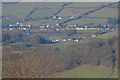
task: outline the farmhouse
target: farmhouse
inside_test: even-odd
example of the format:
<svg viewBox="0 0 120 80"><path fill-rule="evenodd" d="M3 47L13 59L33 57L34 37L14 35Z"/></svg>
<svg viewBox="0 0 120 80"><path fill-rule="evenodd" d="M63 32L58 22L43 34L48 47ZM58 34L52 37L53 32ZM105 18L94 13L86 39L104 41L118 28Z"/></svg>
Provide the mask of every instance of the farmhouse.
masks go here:
<svg viewBox="0 0 120 80"><path fill-rule="evenodd" d="M71 41L71 39L68 39L68 41Z"/></svg>
<svg viewBox="0 0 120 80"><path fill-rule="evenodd" d="M56 29L56 31L59 31L59 29Z"/></svg>
<svg viewBox="0 0 120 80"><path fill-rule="evenodd" d="M19 22L15 23L18 25L19 25Z"/></svg>
<svg viewBox="0 0 120 80"><path fill-rule="evenodd" d="M59 18L57 19L62 20L62 18L59 14Z"/></svg>
<svg viewBox="0 0 120 80"><path fill-rule="evenodd" d="M10 31L14 30L12 29L14 28L10 28Z"/></svg>
<svg viewBox="0 0 120 80"><path fill-rule="evenodd" d="M53 16L53 19L56 19L56 16Z"/></svg>
<svg viewBox="0 0 120 80"><path fill-rule="evenodd" d="M5 17L5 19L9 19L9 17Z"/></svg>
<svg viewBox="0 0 120 80"><path fill-rule="evenodd" d="M27 30L27 28L23 28L23 30Z"/></svg>
<svg viewBox="0 0 120 80"><path fill-rule="evenodd" d="M72 16L68 19L72 19L76 17Z"/></svg>
<svg viewBox="0 0 120 80"><path fill-rule="evenodd" d="M59 26L58 22L56 25Z"/></svg>
<svg viewBox="0 0 120 80"><path fill-rule="evenodd" d="M96 37L96 35L92 35L92 37Z"/></svg>
<svg viewBox="0 0 120 80"><path fill-rule="evenodd" d="M68 40L64 39L61 41L65 42Z"/></svg>

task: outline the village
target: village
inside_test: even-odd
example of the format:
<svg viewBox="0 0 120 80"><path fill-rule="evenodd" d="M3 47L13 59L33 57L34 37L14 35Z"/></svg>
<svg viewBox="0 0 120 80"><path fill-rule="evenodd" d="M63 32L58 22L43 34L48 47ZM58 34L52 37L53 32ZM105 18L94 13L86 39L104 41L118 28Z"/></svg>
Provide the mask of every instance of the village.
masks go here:
<svg viewBox="0 0 120 80"><path fill-rule="evenodd" d="M55 29L56 31L65 30L104 30L102 29L107 30L113 30L115 29L110 27L114 25L110 24L99 24L101 25L97 24L91 24L93 25L88 24L84 25L74 24L66 24L61 26L61 23L58 21L58 23L50 25L48 24L38 24L40 25L36 24L24 24L25 19L22 19L22 21L17 22L13 24L6 25L5 23L3 26L3 31L10 31L8 30L12 31L17 29L21 30L26 31L30 29L36 28L42 31L47 31L49 29ZM58 20L63 20L65 19L59 16L53 16L53 18L49 17L51 18L47 18L47 19L52 20L57 19L55 20L59 19ZM69 19L73 19L76 17L74 16L69 16ZM33 18L37 21L39 21L39 18ZM5 17L5 19L11 19L9 17ZM31 19L29 19L26 21L31 21ZM5 30L4 28L5 26Z"/></svg>
<svg viewBox="0 0 120 80"><path fill-rule="evenodd" d="M73 30L81 32L84 31L84 32L91 31L91 32L98 31L98 32L101 31L101 34L108 32L114 31L117 27L116 28L117 24L116 26L112 26L114 25L109 23L105 24L93 24L95 23L83 25L77 24L67 24L61 25L60 21L67 19L71 20L76 18L76 16L62 17L59 15L60 16L55 16L40 18L41 17L33 18L26 18L28 19L24 18L22 19L22 17L20 17L21 19L21 21L19 21L15 23L10 24L6 25L8 24L3 24L3 32L10 31L14 32L15 31L20 31L25 32L27 36L30 36L32 32L30 31L33 30L33 31L37 30L41 32L52 32L56 31L58 32L62 31L60 32L65 31L69 31ZM88 37L84 36L80 37L74 38L69 38L53 39L51 41L52 43L67 42L79 42L79 41L87 39ZM28 22L33 21L37 21L41 22L41 20L47 20L51 21L51 20L55 21L53 20L58 20L58 23L55 23L51 25L49 24L25 24L26 20ZM99 35L100 34L92 34L90 37L93 38ZM8 20L12 18L9 17L4 17L4 19Z"/></svg>
<svg viewBox="0 0 120 80"><path fill-rule="evenodd" d="M116 28L112 26L114 25L112 24L108 24L110 23L104 24L95 24L93 23L84 25L76 24L66 24L62 25L62 20L64 24L64 20L68 19L69 20L75 20L73 19L77 18L77 16L73 16L61 17L61 15L58 16L45 17L41 18L39 17L35 18L37 17L33 18L24 18L20 17L19 19L21 19L21 20L15 23L9 24L8 25L3 23L3 27L4 30L3 31L9 30L12 31L16 29L22 30L25 31L31 29L36 28L42 31L46 31L50 29L55 29L56 31L67 30L104 30L102 29L107 30L113 30ZM53 24L44 24L44 22L42 23L41 24L41 20L56 21L58 22L56 24L56 22ZM39 21L40 23L38 24L29 24L28 22L32 22L30 21ZM14 18L6 17L2 17L7 20L13 19ZM8 29L4 29L4 26L6 28ZM25 23L27 22L28 23L28 24Z"/></svg>
<svg viewBox="0 0 120 80"><path fill-rule="evenodd" d="M110 30L109 25L110 24L104 25L103 24L102 28L98 27L92 27L84 26L84 27L77 24L71 25L66 25L65 28L61 29L62 28L58 28L60 27L59 24L53 25L55 26L51 25L25 25L21 24L19 25L18 21L16 24L12 24L8 25L8 28L7 29L3 29L3 31L10 30L8 31L13 31L17 29L24 31L26 31L33 28L38 28L38 29L43 31L47 31L47 29L54 29L56 27L55 31L56 29L56 31L65 30L104 30L102 29L106 30ZM114 28L110 29L113 30L114 30Z"/></svg>

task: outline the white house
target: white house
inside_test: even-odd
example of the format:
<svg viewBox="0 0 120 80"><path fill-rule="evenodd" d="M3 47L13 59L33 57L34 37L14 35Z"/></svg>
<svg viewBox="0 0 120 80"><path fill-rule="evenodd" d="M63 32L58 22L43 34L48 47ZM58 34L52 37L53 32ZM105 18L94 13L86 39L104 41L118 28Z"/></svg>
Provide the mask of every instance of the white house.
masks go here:
<svg viewBox="0 0 120 80"><path fill-rule="evenodd" d="M54 41L58 42L60 40L57 39Z"/></svg>
<svg viewBox="0 0 120 80"><path fill-rule="evenodd" d="M10 31L14 30L12 29L14 28L10 28Z"/></svg>
<svg viewBox="0 0 120 80"><path fill-rule="evenodd" d="M23 28L23 30L27 30L27 28Z"/></svg>
<svg viewBox="0 0 120 80"><path fill-rule="evenodd" d="M92 37L96 37L96 35L92 35Z"/></svg>
<svg viewBox="0 0 120 80"><path fill-rule="evenodd" d="M68 41L71 41L71 39L68 39Z"/></svg>
<svg viewBox="0 0 120 80"><path fill-rule="evenodd" d="M18 25L19 25L19 22L15 23Z"/></svg>
<svg viewBox="0 0 120 80"><path fill-rule="evenodd" d="M59 18L57 19L61 20L63 18L59 16Z"/></svg>
<svg viewBox="0 0 120 80"><path fill-rule="evenodd" d="M68 40L64 39L63 38L63 42L66 42Z"/></svg>
<svg viewBox="0 0 120 80"><path fill-rule="evenodd" d="M77 42L80 40L76 39L73 41Z"/></svg>

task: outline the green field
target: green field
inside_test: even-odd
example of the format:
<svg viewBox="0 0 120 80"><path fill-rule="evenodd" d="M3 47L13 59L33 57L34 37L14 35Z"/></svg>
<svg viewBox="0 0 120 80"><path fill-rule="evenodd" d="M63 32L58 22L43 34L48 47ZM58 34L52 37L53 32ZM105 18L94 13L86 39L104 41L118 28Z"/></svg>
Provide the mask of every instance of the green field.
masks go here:
<svg viewBox="0 0 120 80"><path fill-rule="evenodd" d="M111 32L97 36L97 38L101 38L106 39L112 38L113 36L117 36L118 38L118 30Z"/></svg>
<svg viewBox="0 0 120 80"><path fill-rule="evenodd" d="M31 3L26 3L20 2L22 3L12 4L4 4L2 5L3 11L2 9L3 16L10 16L18 18L20 17L24 17L37 6L41 4L39 3L33 3L35 4Z"/></svg>
<svg viewBox="0 0 120 80"><path fill-rule="evenodd" d="M3 23L10 24L15 23L20 20L18 19L3 19L2 22Z"/></svg>
<svg viewBox="0 0 120 80"><path fill-rule="evenodd" d="M23 17L24 17L28 14L35 8L36 8L38 9L29 16L31 17L36 17L41 16L39 17L51 16L60 10L61 7L62 9L62 5L66 3L60 2L44 3L43 2L35 3L27 3L19 2L21 3L13 4L4 4L2 5L3 11L2 9L3 16L9 16L18 18ZM110 3L102 3L104 2L100 3L101 2L95 3L84 3L86 2L79 3L73 2L73 3L67 6L66 7L63 11L62 15L66 15L64 14L67 13L67 16L76 10L79 13L77 14L82 13L87 11L85 10L89 10L90 7L99 7L99 6L108 4ZM112 16L115 17L113 16L117 16L117 8L107 8L103 9L95 13L89 15L94 16L100 16L104 17L105 15L105 17L110 16L108 17ZM85 7L89 9L73 9L76 7ZM66 8L68 7L75 7L73 8ZM95 8L90 8L93 9ZM104 14L103 12L104 10ZM109 15L106 15L107 14Z"/></svg>
<svg viewBox="0 0 120 80"><path fill-rule="evenodd" d="M92 17L118 17L118 8L106 8L102 9L96 12L92 13L87 16Z"/></svg>
<svg viewBox="0 0 120 80"><path fill-rule="evenodd" d="M118 76L118 72L114 72L112 76L108 76L111 74L112 70L108 68L100 66L101 67L96 67L84 66L80 66L82 67L77 67L73 69L66 71L58 73L53 74L48 77L57 78L117 78Z"/></svg>
<svg viewBox="0 0 120 80"><path fill-rule="evenodd" d="M54 16L55 13L59 11L62 7L63 4L66 4L62 2L58 2L54 3L55 2L49 3L42 3L44 2L38 3L27 3L19 2L21 3L13 4L3 4L3 11L2 9L3 16L8 16L16 18L23 18L27 16L28 14L30 18L31 17L36 17L40 16L38 17ZM60 12L61 16L80 16L80 15L96 8L89 8L92 7L97 7L108 4L110 3L102 3L104 2L100 3L101 2L97 3L79 3L73 2L73 3L65 7L64 10ZM86 16L91 17L118 17L118 9L116 8L109 8L107 7L105 8L95 12L88 15ZM101 23L106 23L108 22L107 19L93 19L87 18L83 18L75 21L70 21L70 22L66 24L78 24L82 25L92 23L100 24ZM40 21L32 21L25 23L28 24L33 24L37 25L44 24L51 24L49 25L55 24L60 22L57 20L42 20ZM9 19L11 20L4 20L3 18L3 23L5 23L9 24L14 23L18 21L20 20L13 19L15 20ZM86 9L80 9L76 7L86 7ZM36 7L38 9L34 11L33 11ZM31 11L32 11L34 12L30 14ZM69 8L69 7L73 7L74 8ZM115 6L117 5L113 5L111 6Z"/></svg>
<svg viewBox="0 0 120 80"><path fill-rule="evenodd" d="M40 7L39 8L36 12L31 15L30 17L39 17L37 16L43 17L48 16L52 16L57 12L59 11L61 7L64 3L60 3L62 2L58 3L45 3L44 6ZM50 9L47 9L48 8Z"/></svg>
<svg viewBox="0 0 120 80"><path fill-rule="evenodd" d="M38 17L38 16L42 17L49 16L53 16L53 14L57 12L61 7L64 3L45 3L41 2L37 3L31 3L33 2L29 3L31 2L27 3L19 2L21 3L13 4L3 4L3 8L2 6L3 9L2 14L3 12L3 16L9 16L18 18L23 17L23 18L27 15L35 8L37 8L37 9L34 14L34 11L33 14L30 15L30 17ZM49 8L51 9L48 9Z"/></svg>
<svg viewBox="0 0 120 80"><path fill-rule="evenodd" d="M68 7L100 7L98 6L109 4L109 2L73 2L72 4L67 6Z"/></svg>
<svg viewBox="0 0 120 80"><path fill-rule="evenodd" d="M67 24L76 24L83 25L93 23L97 24L101 24L101 23L105 24L109 21L106 19L95 19L85 18L81 18L81 19L68 22Z"/></svg>
<svg viewBox="0 0 120 80"><path fill-rule="evenodd" d="M95 8L89 9L80 9L75 7L73 8L66 8L58 14L62 15L60 16L78 16L82 15L82 14L94 9Z"/></svg>

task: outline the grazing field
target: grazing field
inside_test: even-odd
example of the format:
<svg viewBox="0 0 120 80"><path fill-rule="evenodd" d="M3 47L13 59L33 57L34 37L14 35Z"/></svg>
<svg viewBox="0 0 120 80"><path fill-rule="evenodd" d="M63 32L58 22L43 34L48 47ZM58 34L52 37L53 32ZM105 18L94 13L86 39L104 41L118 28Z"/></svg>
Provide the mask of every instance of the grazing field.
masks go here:
<svg viewBox="0 0 120 80"><path fill-rule="evenodd" d="M2 21L3 25L5 23L6 24L10 24L15 23L20 20L18 19L3 19Z"/></svg>
<svg viewBox="0 0 120 80"><path fill-rule="evenodd" d="M42 24L47 25L52 25L56 24L60 22L59 20L40 20L38 21L31 21L24 23L27 24L40 25Z"/></svg>
<svg viewBox="0 0 120 80"><path fill-rule="evenodd" d="M97 38L101 38L108 39L114 37L112 36L117 36L118 38L118 30L111 32L97 36Z"/></svg>
<svg viewBox="0 0 120 80"><path fill-rule="evenodd" d="M58 73L53 74L48 77L57 78L110 78L108 77L113 78L117 78L118 74L117 72L114 72L112 76L108 76L112 73L112 70L108 68L100 66L101 67L97 67L83 66L79 66L81 67L77 67L73 69L66 71Z"/></svg>
<svg viewBox="0 0 120 80"><path fill-rule="evenodd" d="M95 24L106 24L108 21L108 19L98 19L92 18L94 19L88 18L81 18L81 19L68 22L69 23L65 23L68 25L72 24L76 24L83 25L93 23L95 22ZM42 20L40 21L32 21L25 23L27 24L31 24L38 25L43 24L48 25L46 24L50 25L54 25L60 22L61 22L63 21L55 20Z"/></svg>
<svg viewBox="0 0 120 80"><path fill-rule="evenodd" d="M93 23L97 24L101 24L101 23L105 24L109 21L106 19L95 19L85 18L81 18L81 19L68 22L67 24L76 24L83 25Z"/></svg>
<svg viewBox="0 0 120 80"><path fill-rule="evenodd" d="M59 11L61 7L64 3L60 3L62 2L58 3L43 3L43 6L42 7L38 7L38 10L33 13L30 17L38 17L40 14L40 17L53 16L54 16L55 13Z"/></svg>
<svg viewBox="0 0 120 80"><path fill-rule="evenodd" d="M22 17L26 17L27 15L31 15L28 17L38 17L38 16L42 17L49 16L53 16L53 14L59 10L64 3L45 3L41 2L37 3L33 3L19 2L21 3L13 4L3 4L3 5L2 9L3 7L3 13L2 11L4 17L5 16L9 16L18 18ZM30 14L30 12L32 12L33 10L33 13ZM37 9L34 11L35 7Z"/></svg>
<svg viewBox="0 0 120 80"><path fill-rule="evenodd" d="M82 9L75 7L73 8L66 8L62 11L59 13L59 15L64 16L78 16L82 15L82 14L94 9L95 8L89 9Z"/></svg>
<svg viewBox="0 0 120 80"><path fill-rule="evenodd" d="M16 17L17 18L24 17L37 6L39 5L40 7L40 3L29 3L23 2L25 3L21 2L20 3L14 4L3 4L2 9L3 7L3 12L2 10L3 16L7 16Z"/></svg>
<svg viewBox="0 0 120 80"><path fill-rule="evenodd" d="M87 16L92 17L118 17L118 8L106 8L102 9L96 12L92 13Z"/></svg>
<svg viewBox="0 0 120 80"><path fill-rule="evenodd" d="M109 2L90 2L92 3L88 2L79 2L81 3L77 2L73 2L72 4L67 6L68 7L83 7L87 8L96 7L100 7L98 6L109 4Z"/></svg>

